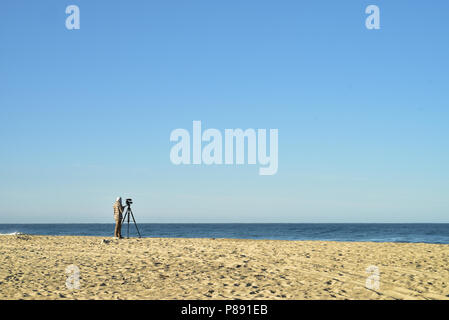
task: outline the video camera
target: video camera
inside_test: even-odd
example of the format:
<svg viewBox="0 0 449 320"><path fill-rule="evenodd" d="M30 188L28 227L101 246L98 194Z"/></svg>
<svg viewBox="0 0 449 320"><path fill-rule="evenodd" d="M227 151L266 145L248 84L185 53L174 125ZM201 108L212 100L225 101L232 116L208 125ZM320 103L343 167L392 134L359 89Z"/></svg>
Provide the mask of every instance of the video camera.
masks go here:
<svg viewBox="0 0 449 320"><path fill-rule="evenodd" d="M127 198L129 199L126 199L126 205L130 206L133 202L131 198Z"/></svg>

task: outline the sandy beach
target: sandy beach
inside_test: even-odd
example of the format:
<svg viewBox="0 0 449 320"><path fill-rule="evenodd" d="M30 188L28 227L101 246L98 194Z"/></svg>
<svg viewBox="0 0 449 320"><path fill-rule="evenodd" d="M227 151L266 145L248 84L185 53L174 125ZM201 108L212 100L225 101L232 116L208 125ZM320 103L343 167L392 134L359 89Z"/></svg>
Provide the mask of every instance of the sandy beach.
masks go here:
<svg viewBox="0 0 449 320"><path fill-rule="evenodd" d="M449 299L449 245L429 244L351 242L209 239L152 238L116 240L112 238L96 237L4 235L0 238L0 299L234 299ZM379 270L379 287L367 287L367 278L371 275L365 270L372 265ZM76 274L79 269L79 288L74 287Z"/></svg>

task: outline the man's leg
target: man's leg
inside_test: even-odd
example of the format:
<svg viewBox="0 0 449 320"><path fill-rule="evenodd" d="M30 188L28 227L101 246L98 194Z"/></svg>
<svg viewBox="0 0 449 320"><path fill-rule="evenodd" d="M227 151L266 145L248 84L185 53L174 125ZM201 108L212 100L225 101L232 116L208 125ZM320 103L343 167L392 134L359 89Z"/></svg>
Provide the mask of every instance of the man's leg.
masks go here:
<svg viewBox="0 0 449 320"><path fill-rule="evenodd" d="M114 233L114 237L119 237L119 227L120 221L118 220L116 220L115 228Z"/></svg>
<svg viewBox="0 0 449 320"><path fill-rule="evenodd" d="M121 238L122 238L121 230L122 228L122 222L120 219L118 222L118 237Z"/></svg>

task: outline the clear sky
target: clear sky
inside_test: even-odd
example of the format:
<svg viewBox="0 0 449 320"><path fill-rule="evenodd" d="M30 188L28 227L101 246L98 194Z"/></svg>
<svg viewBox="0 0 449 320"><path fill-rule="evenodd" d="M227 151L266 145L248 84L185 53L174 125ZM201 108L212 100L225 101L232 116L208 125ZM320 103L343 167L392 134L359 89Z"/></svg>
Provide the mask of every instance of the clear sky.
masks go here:
<svg viewBox="0 0 449 320"><path fill-rule="evenodd" d="M33 1L7 0L0 3L0 223L67 222L112 222L112 204L117 196L132 197L135 202L133 209L137 222L449 222L449 1L359 1L238 0L100 1ZM170 132L178 127L192 130L192 120L201 120L204 128L279 128L279 170L274 176L258 176L258 165L228 166L175 166L170 161ZM381 30L365 29L365 9L370 3L380 6ZM72 4L80 6L81 30L67 30L65 7Z"/></svg>

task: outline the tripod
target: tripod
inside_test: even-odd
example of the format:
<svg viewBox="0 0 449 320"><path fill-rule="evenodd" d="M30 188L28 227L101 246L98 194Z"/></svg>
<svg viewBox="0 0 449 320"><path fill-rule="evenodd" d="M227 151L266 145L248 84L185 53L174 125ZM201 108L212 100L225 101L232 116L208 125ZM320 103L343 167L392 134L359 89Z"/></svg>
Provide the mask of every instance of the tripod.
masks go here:
<svg viewBox="0 0 449 320"><path fill-rule="evenodd" d="M124 216L123 215L122 226L125 221L126 217L127 219L127 224L128 222L127 231L127 237L129 240L129 231L130 217L132 217L132 219L136 228L137 232L139 236L140 239L141 237L138 227L131 209L130 204L128 204L127 207L127 209Z"/></svg>

